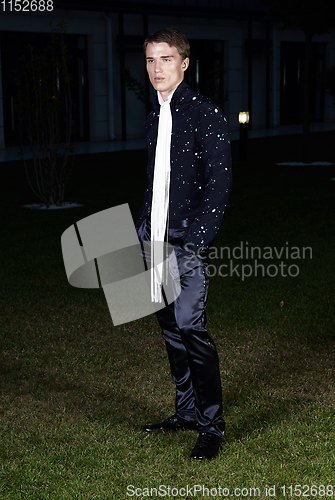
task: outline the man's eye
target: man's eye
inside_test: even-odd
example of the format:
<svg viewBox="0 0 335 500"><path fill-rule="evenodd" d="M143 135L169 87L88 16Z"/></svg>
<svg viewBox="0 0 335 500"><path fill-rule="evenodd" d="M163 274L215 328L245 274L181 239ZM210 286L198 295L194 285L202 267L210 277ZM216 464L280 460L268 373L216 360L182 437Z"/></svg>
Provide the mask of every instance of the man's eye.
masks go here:
<svg viewBox="0 0 335 500"><path fill-rule="evenodd" d="M169 62L170 60L171 59L167 58L163 60L166 62Z"/></svg>

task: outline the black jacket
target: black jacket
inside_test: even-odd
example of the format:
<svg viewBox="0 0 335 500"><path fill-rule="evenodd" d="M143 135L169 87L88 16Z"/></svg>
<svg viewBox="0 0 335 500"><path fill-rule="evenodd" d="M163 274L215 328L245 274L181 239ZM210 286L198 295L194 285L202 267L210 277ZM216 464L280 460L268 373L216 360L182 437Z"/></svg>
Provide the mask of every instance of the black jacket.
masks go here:
<svg viewBox="0 0 335 500"><path fill-rule="evenodd" d="M169 220L175 220L192 219L185 241L194 250L202 246L210 244L219 228L227 202L232 180L229 132L227 122L220 107L212 100L194 91L183 81L174 92L171 102L172 124L171 151L171 166L169 212ZM146 218L150 220L154 166L159 114L160 107L157 100L154 106L154 110L149 114L144 124L147 138L148 152L148 186L145 193L144 202L137 227Z"/></svg>

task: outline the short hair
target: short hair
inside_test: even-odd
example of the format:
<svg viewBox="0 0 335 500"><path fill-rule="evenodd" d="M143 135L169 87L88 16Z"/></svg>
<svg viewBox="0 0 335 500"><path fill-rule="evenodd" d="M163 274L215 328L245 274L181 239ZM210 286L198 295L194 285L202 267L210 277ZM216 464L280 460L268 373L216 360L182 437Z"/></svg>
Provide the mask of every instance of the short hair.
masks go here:
<svg viewBox="0 0 335 500"><path fill-rule="evenodd" d="M183 60L190 57L190 45L185 35L176 29L174 28L167 28L158 31L154 33L147 37L143 45L144 53L146 53L147 45L150 43L167 43L171 48L172 46L176 47L178 52Z"/></svg>

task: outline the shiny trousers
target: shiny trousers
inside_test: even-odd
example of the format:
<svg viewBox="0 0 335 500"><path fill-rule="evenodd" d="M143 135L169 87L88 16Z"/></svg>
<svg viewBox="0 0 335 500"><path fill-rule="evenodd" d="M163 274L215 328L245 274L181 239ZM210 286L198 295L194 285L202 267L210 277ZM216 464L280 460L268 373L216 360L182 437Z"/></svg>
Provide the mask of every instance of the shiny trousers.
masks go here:
<svg viewBox="0 0 335 500"><path fill-rule="evenodd" d="M208 284L208 275L206 271L208 264L208 257L190 253L183 245L183 239L188 229L169 229L168 241L173 247L177 258L181 289L181 293L174 302L156 313L166 345L173 381L176 387L176 397L175 401L176 413L181 417L189 421L197 421L199 432L210 432L222 438L225 423L222 417L222 394L218 356L215 344L207 332L205 307L207 302ZM144 222L139 229L138 233L140 238L147 239L149 222Z"/></svg>

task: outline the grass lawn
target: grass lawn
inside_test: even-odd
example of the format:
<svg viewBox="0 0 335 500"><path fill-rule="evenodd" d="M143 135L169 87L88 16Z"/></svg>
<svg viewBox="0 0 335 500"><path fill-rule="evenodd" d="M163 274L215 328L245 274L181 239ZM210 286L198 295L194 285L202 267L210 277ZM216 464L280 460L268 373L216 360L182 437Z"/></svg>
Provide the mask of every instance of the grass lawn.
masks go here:
<svg viewBox="0 0 335 500"><path fill-rule="evenodd" d="M204 463L192 463L188 457L198 435L191 431L151 436L141 434L141 424L162 420L174 412L174 393L165 348L155 317L151 316L114 328L102 290L73 288L67 282L61 254L60 238L64 230L76 221L101 210L128 202L136 220L145 187L145 151L76 156L72 179L67 191L67 201L83 201L84 207L67 210L40 211L23 208L23 204L36 201L30 193L19 161L0 165L4 181L1 186L0 342L1 346L0 375L0 498L4 500L31 500L159 498L293 498L301 497L318 498L335 496L334 300L335 196L335 167L275 167L274 159L287 160L287 151L294 151L294 139L253 140L250 151L253 162L234 165L234 183L224 220L214 244L219 255L213 255L208 310L208 327L219 351L227 432L218 459ZM322 138L331 146L330 135L317 136L314 154L324 153ZM258 247L251 259L251 247Z"/></svg>

